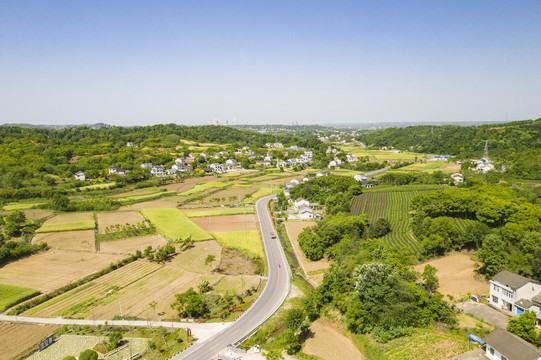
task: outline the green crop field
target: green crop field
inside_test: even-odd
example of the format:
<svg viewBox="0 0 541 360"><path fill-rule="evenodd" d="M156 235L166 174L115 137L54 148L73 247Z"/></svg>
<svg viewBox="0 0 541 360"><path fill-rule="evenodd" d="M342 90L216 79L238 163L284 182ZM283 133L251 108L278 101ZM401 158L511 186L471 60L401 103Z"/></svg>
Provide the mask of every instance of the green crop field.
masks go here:
<svg viewBox="0 0 541 360"><path fill-rule="evenodd" d="M181 196L188 196L195 195L210 189L214 189L223 188L228 186L230 185L224 182L207 182L209 183L198 184L189 190L188 190L178 194Z"/></svg>
<svg viewBox="0 0 541 360"><path fill-rule="evenodd" d="M31 209L40 205L46 204L46 202L42 201L37 201L33 202L14 202L8 203L3 206L3 210L7 211L20 210Z"/></svg>
<svg viewBox="0 0 541 360"><path fill-rule="evenodd" d="M421 250L420 245L413 236L410 230L410 217L408 213L410 209L410 201L415 196L430 191L441 189L442 185L405 185L407 186L378 187L368 190L354 199L351 211L351 215L367 214L371 223L380 218L385 218L391 222L391 232L381 239L390 246L400 248L404 247L409 248L412 253L418 254Z"/></svg>
<svg viewBox="0 0 541 360"><path fill-rule="evenodd" d="M364 157L368 156L370 159L370 161L382 161L386 160L395 161L411 161L416 159L420 159L428 157L428 155L424 154L404 152L395 153L394 151L390 150L368 150L359 146L340 146L338 147L347 153L351 153L359 157Z"/></svg>
<svg viewBox="0 0 541 360"><path fill-rule="evenodd" d="M242 202L242 204L254 204L257 200L261 198L272 194L271 188L264 187L259 189L249 197L245 198Z"/></svg>
<svg viewBox="0 0 541 360"><path fill-rule="evenodd" d="M252 207L238 207L236 208L226 208L214 210L207 210L192 212L188 212L184 214L190 218L215 216L232 215L254 214L256 210Z"/></svg>
<svg viewBox="0 0 541 360"><path fill-rule="evenodd" d="M218 242L225 247L236 249L242 252L246 251L251 254L264 258L264 249L262 241L260 235L259 231L255 230L248 231L239 231L225 232L213 233Z"/></svg>
<svg viewBox="0 0 541 360"><path fill-rule="evenodd" d="M167 196L173 196L177 194L175 191L161 191L154 193L148 194L136 195L125 197L116 198L120 203L124 205L127 204L147 201L159 199L159 198Z"/></svg>
<svg viewBox="0 0 541 360"><path fill-rule="evenodd" d="M69 222L57 223L44 224L43 226L36 230L36 233L59 232L69 231L84 230L93 230L95 227L95 220L82 220L80 221L73 221Z"/></svg>
<svg viewBox="0 0 541 360"><path fill-rule="evenodd" d="M76 189L83 190L90 190L103 189L107 189L115 185L117 183L113 182L108 182L110 183L103 183L90 185L81 187L74 189L75 191Z"/></svg>
<svg viewBox="0 0 541 360"><path fill-rule="evenodd" d="M9 285L0 284L0 312L2 312L6 309L18 303L19 302L39 294L40 292L34 289L28 288Z"/></svg>
<svg viewBox="0 0 541 360"><path fill-rule="evenodd" d="M162 209L143 209L141 212L145 218L151 222L163 236L170 240L176 240L180 238L184 239L190 236L195 241L208 240L213 238L210 234L202 229L190 220L187 216L177 209L167 208Z"/></svg>

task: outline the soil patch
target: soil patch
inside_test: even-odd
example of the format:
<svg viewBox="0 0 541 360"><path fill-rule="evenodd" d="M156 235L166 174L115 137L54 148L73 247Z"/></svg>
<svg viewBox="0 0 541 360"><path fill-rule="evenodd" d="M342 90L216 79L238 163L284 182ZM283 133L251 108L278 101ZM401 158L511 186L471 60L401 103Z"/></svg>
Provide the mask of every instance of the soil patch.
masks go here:
<svg viewBox="0 0 541 360"><path fill-rule="evenodd" d="M143 216L139 212L133 211L127 211L125 212L105 212L97 213L98 229L99 233L102 234L106 233L106 228L112 225L124 225L128 224L133 225L141 222L145 220Z"/></svg>
<svg viewBox="0 0 541 360"><path fill-rule="evenodd" d="M352 360L362 360L363 358L362 354L355 346L350 339L343 335L341 331L337 327L330 324L324 320L320 319L313 323L310 329L314 335L307 340L303 350L304 353L317 356L325 360L345 359Z"/></svg>
<svg viewBox="0 0 541 360"><path fill-rule="evenodd" d="M475 275L475 263L467 253L456 253L452 253L441 258L435 259L422 264L417 265L413 268L418 272L422 273L426 264L429 264L438 269L437 275L440 285L438 291L444 295L449 294L456 298L468 293L480 295L489 295L489 283L485 280L478 279Z"/></svg>
<svg viewBox="0 0 541 360"><path fill-rule="evenodd" d="M96 250L95 243L95 234L93 230L85 230L83 231L70 231L64 232L42 233L37 234L33 237L32 242L34 244L38 244L43 242L47 243L49 247L61 249L75 250L94 251Z"/></svg>
<svg viewBox="0 0 541 360"><path fill-rule="evenodd" d="M152 246L153 249L166 245L167 243L166 239L161 235L150 235L152 236L147 236L132 238L128 238L124 239L101 242L99 245L99 251L105 253L128 254L132 254L139 249L142 253L148 246Z"/></svg>
<svg viewBox="0 0 541 360"><path fill-rule="evenodd" d="M233 249L223 248L221 261L220 268L223 269L225 274L233 275L250 274L256 274L258 268L256 264L249 258L245 257L242 253L238 251Z"/></svg>
<svg viewBox="0 0 541 360"><path fill-rule="evenodd" d="M215 240L211 240L209 241L205 241L195 242L192 247L184 251L180 251L168 264L177 268L199 273L209 273L220 264L222 257L222 251L223 247ZM205 261L208 255L215 255L215 261L209 264L205 264Z"/></svg>
<svg viewBox="0 0 541 360"><path fill-rule="evenodd" d="M46 293L63 286L73 281L98 271L105 268L110 264L122 259L123 255L100 254L85 252L55 249L19 260L15 262L9 263L0 268L0 283L5 284L32 288Z"/></svg>
<svg viewBox="0 0 541 360"><path fill-rule="evenodd" d="M309 221L288 221L285 223L290 240L295 250L297 255L305 270L308 273L315 271L322 270L330 268L330 264L327 260L312 261L308 260L304 255L298 243L298 235L302 232L304 228L315 225L317 222Z"/></svg>
<svg viewBox="0 0 541 360"><path fill-rule="evenodd" d="M191 220L206 231L211 233L215 232L244 231L257 230L257 220L255 214L249 214L245 215L229 215L209 217L191 218Z"/></svg>
<svg viewBox="0 0 541 360"><path fill-rule="evenodd" d="M177 207L178 201L182 198L178 196L168 196L159 199L150 201L137 203L130 205L123 206L118 209L121 211L129 211L146 209L167 208L173 208Z"/></svg>
<svg viewBox="0 0 541 360"><path fill-rule="evenodd" d="M60 325L28 324L22 324L0 323L0 344L2 344L2 359L14 360L27 353L36 347L38 342L58 329Z"/></svg>
<svg viewBox="0 0 541 360"><path fill-rule="evenodd" d="M52 215L53 213L52 211L33 209L29 209L27 210L23 210L24 214L25 212L26 217L35 220L41 219L43 218Z"/></svg>
<svg viewBox="0 0 541 360"><path fill-rule="evenodd" d="M54 216L51 218L45 221L44 224L53 224L60 223L73 222L78 221L93 220L93 214L89 212L85 213L80 213L62 214Z"/></svg>

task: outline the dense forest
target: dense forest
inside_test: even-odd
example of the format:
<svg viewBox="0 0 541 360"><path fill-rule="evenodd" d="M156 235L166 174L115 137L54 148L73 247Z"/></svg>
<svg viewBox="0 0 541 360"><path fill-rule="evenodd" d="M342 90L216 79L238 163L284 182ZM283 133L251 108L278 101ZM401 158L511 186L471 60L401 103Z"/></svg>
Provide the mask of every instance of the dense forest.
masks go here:
<svg viewBox="0 0 541 360"><path fill-rule="evenodd" d="M377 131L364 132L357 138L368 146L395 148L406 151L414 151L423 153L444 154L450 154L460 159L479 158L484 155L485 144L488 140L488 153L490 158L508 166L510 174L524 179L541 179L541 119L492 125L470 126L456 126L452 125L440 126L414 126L402 128L389 128Z"/></svg>

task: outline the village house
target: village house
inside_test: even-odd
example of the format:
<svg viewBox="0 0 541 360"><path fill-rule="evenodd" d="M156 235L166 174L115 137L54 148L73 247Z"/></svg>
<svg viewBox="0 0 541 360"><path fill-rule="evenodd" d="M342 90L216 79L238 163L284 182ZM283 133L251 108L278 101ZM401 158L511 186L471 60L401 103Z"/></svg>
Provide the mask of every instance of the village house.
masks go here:
<svg viewBox="0 0 541 360"><path fill-rule="evenodd" d="M320 172L316 173L316 177L329 176L330 174L330 172L326 171L324 172Z"/></svg>
<svg viewBox="0 0 541 360"><path fill-rule="evenodd" d="M503 329L497 328L483 339L486 342L485 355L488 359L495 360L510 360L514 359L521 360L537 360L541 359L541 350L519 337Z"/></svg>
<svg viewBox="0 0 541 360"><path fill-rule="evenodd" d="M369 180L369 178L364 174L357 174L353 176L356 181L360 182L362 186L366 186Z"/></svg>
<svg viewBox="0 0 541 360"><path fill-rule="evenodd" d="M140 165L140 167L146 170L148 170L152 169L153 166L152 163L144 163Z"/></svg>
<svg viewBox="0 0 541 360"><path fill-rule="evenodd" d="M498 308L508 311L514 315L519 316L527 310L532 310L540 317L539 310L541 306L541 283L514 273L504 270L495 275L490 281L490 292L489 303Z"/></svg>
<svg viewBox="0 0 541 360"><path fill-rule="evenodd" d="M81 171L77 172L76 172L74 176L76 180L83 181L87 180L86 179L85 173Z"/></svg>
<svg viewBox="0 0 541 360"><path fill-rule="evenodd" d="M134 147L134 143L132 142L127 142L126 145L126 147Z"/></svg>
<svg viewBox="0 0 541 360"><path fill-rule="evenodd" d="M154 176L162 176L165 174L164 169L162 165L157 165L153 166L150 173Z"/></svg>
<svg viewBox="0 0 541 360"><path fill-rule="evenodd" d="M294 206L295 210L299 213L297 215L299 219L312 219L313 217L313 211L310 205L309 201L301 197L296 200L295 199Z"/></svg>
<svg viewBox="0 0 541 360"><path fill-rule="evenodd" d="M357 159L356 155L352 154L347 154L346 157L348 163L354 162L358 161L358 157Z"/></svg>
<svg viewBox="0 0 541 360"><path fill-rule="evenodd" d="M453 182L456 186L457 185L464 182L464 176L462 174L458 173L455 173L451 175L452 180L453 178Z"/></svg>
<svg viewBox="0 0 541 360"><path fill-rule="evenodd" d="M124 175L126 175L128 172L128 170L123 169L117 166L112 166L110 167L109 168L109 174Z"/></svg>
<svg viewBox="0 0 541 360"><path fill-rule="evenodd" d="M177 171L177 169L172 168L170 169L165 170L165 174L168 176L176 175Z"/></svg>
<svg viewBox="0 0 541 360"><path fill-rule="evenodd" d="M212 163L210 166L210 167L214 173L215 172L219 174L224 173L226 170L226 166L223 164L216 163Z"/></svg>

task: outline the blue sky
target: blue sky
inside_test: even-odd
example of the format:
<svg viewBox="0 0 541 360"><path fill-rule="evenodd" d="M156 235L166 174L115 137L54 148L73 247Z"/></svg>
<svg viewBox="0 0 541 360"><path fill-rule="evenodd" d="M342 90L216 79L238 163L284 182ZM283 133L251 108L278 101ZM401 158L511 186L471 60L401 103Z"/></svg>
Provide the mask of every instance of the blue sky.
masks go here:
<svg viewBox="0 0 541 360"><path fill-rule="evenodd" d="M235 119L238 124L292 123L307 124L406 121L496 121L541 118L541 1L301 1L0 1L0 123L75 124L103 122L116 125L143 125L161 123L196 125Z"/></svg>

